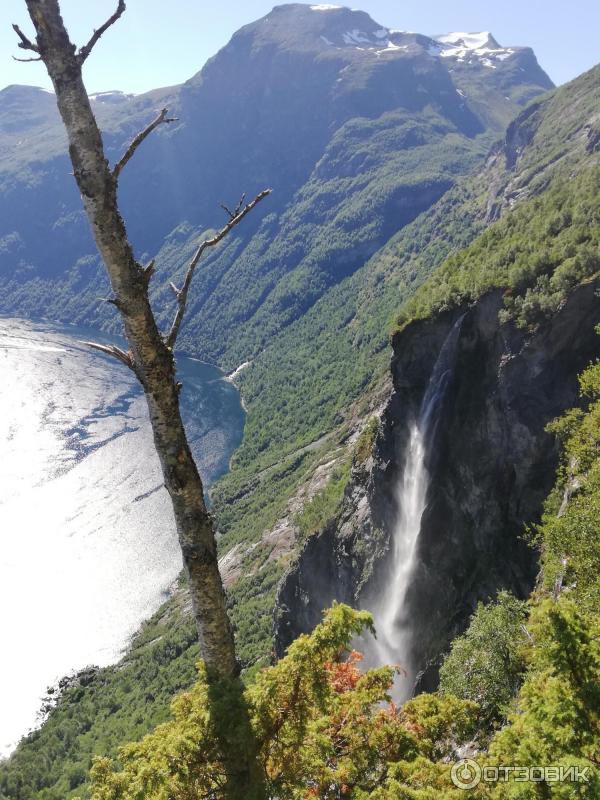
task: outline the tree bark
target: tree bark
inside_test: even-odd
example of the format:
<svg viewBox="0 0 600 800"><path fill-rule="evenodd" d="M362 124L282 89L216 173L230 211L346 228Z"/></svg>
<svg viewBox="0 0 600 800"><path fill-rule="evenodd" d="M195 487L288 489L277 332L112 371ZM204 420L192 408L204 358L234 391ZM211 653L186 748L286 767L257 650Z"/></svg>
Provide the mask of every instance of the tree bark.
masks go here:
<svg viewBox="0 0 600 800"><path fill-rule="evenodd" d="M148 285L154 270L154 261L145 267L136 262L118 206L118 176L137 148L160 123L175 121L168 118L166 108L136 137L112 171L105 156L102 140L82 78L82 65L102 35L125 11L125 1L119 0L117 10L78 52L69 37L60 14L59 0L25 0L37 35L34 43L15 25L22 49L33 51L45 63L56 93L58 107L68 135L71 162L94 237L108 273L114 295L110 300L120 311L130 352L111 346L88 343L132 368L144 389L156 449L159 456L165 485L171 498L201 649L209 683L210 712L215 735L221 749L226 779L224 794L232 800L264 800L266 794L263 770L257 757L258 748L248 715L218 563L213 523L205 504L202 482L189 446L180 413L178 384L173 352L193 274L204 250L219 243L271 190L265 190L242 208L244 196L224 227L199 245L188 267L182 289L174 288L177 301L173 326L164 336L158 328L149 302Z"/></svg>
<svg viewBox="0 0 600 800"><path fill-rule="evenodd" d="M104 153L103 143L82 78L83 57L70 40L61 17L58 0L25 0L37 34L35 47L46 66L55 90L58 107L68 134L70 156L75 176L95 240L108 272L114 295L113 301L120 312L130 347L131 366L142 385L146 396L155 445L160 460L165 485L171 498L201 649L209 678L232 678L238 673L232 630L226 609L224 590L218 568L216 544L212 520L206 509L202 482L192 455L181 418L173 352L158 329L151 307L148 294L149 273L135 259L118 206L117 195L117 176L112 173Z"/></svg>

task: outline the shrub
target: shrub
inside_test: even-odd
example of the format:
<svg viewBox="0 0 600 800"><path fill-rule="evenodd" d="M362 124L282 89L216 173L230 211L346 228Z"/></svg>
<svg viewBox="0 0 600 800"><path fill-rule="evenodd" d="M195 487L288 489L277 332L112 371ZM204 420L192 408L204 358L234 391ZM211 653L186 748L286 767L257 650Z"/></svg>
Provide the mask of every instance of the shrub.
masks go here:
<svg viewBox="0 0 600 800"><path fill-rule="evenodd" d="M485 605L480 602L466 632L454 640L450 651L443 663L440 673L440 689L443 694L449 694L478 703L481 709L481 721L488 726L505 718L510 701L517 695L525 668L523 649L527 642L524 625L527 615L527 604L502 591L495 602Z"/></svg>

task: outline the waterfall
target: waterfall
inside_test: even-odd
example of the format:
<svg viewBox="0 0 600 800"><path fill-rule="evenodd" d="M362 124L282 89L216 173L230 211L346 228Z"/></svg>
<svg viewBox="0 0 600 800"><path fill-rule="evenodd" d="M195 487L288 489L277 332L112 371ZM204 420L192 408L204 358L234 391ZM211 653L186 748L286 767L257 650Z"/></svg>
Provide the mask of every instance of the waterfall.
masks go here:
<svg viewBox="0 0 600 800"><path fill-rule="evenodd" d="M411 627L406 600L417 563L417 544L421 527L421 519L426 507L429 479L427 467L428 455L433 450L443 401L452 376L463 315L454 324L443 344L433 369L418 413L409 426L404 462L397 488L398 517L392 533L390 553L391 561L387 582L379 590L373 609L378 639L367 642L366 660L368 665L400 664L407 674L398 676L393 691L396 700L401 702L409 698L412 693L415 671L410 659L411 643L415 632Z"/></svg>

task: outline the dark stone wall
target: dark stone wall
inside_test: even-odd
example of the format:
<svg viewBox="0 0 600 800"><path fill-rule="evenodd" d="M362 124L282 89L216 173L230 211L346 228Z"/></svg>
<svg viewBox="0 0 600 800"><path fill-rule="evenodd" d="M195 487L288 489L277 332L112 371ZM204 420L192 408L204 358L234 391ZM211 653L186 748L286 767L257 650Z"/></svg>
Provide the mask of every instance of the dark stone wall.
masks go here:
<svg viewBox="0 0 600 800"><path fill-rule="evenodd" d="M598 353L598 338L593 328L600 322L597 281L578 286L555 315L531 331L516 328L512 323L499 324L502 292L492 292L468 308L460 308L428 320L414 322L395 337L392 370L394 390L384 411L372 461L354 472L339 521L309 541L280 587L275 627L276 651L280 654L296 635L312 629L333 599L369 608L370 601L387 581L387 550L396 515L396 487L403 462L408 423L418 409L440 348L456 319L463 314L454 375L442 408L434 447L429 455L430 489L418 544L418 564L407 599L414 624L413 660L422 670L418 688L435 687L439 660L452 638L464 629L478 601L491 599L502 588L524 597L532 590L537 570L536 552L522 538L527 528L539 519L544 499L554 482L558 453L554 438L544 430L548 422L579 402L577 375Z"/></svg>

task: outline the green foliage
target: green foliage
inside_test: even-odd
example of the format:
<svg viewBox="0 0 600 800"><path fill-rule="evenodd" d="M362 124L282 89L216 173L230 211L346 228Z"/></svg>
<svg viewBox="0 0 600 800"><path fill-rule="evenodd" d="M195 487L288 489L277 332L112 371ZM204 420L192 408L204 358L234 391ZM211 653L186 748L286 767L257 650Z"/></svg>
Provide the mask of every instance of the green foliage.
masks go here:
<svg viewBox="0 0 600 800"><path fill-rule="evenodd" d="M524 627L527 615L526 604L505 592L501 592L496 601L486 605L479 603L466 632L453 641L450 653L446 656L440 671L440 692L477 702L480 707L482 723L488 728L505 716L508 705L517 693L525 668L523 650L528 641Z"/></svg>
<svg viewBox="0 0 600 800"><path fill-rule="evenodd" d="M261 536L284 514L288 500L337 440L332 432L344 425L345 411L360 398L371 395L389 366L388 332L399 308L452 252L465 248L485 229L490 185L511 186L535 195L552 185L554 164L581 172L585 145L573 152L572 143L586 142L583 127L598 108L598 69L536 103L527 127L534 137L521 155L517 170L482 172L464 181L457 178L483 161L491 139L486 135L470 140L452 131L452 125L433 112L416 123L408 117L357 118L337 133L324 159L286 212L288 173L279 182L280 203L247 238L235 235L199 274L182 343L188 352L234 367L256 352L252 365L239 376L248 413L244 440L230 472L214 491L214 508L221 532L221 553L239 543L247 554L241 579L229 590L230 610L236 627L238 647L247 676L269 659L273 594L284 564L273 562ZM194 632L179 594L145 627L121 665L101 670L90 686L67 692L42 729L29 736L9 761L0 765L0 792L12 800L64 800L86 789L70 787L96 754L115 756L119 744L138 738L166 719L173 694L193 684L197 654ZM73 264L59 280L38 267L35 255L21 250L20 222L7 215L0 255L18 253L3 281L3 308L10 311L80 321L94 310L96 324L110 326L108 306L96 300L106 294L99 267L80 255L94 252L84 224L61 213L60 225L85 246L68 261L64 237L44 236L42 258L48 263L48 247L56 243L55 264ZM218 192L205 191L212 209L181 225L181 206L173 202L174 229L163 245L153 301L166 312L172 299L160 287L180 269L199 229L215 222L213 199L222 196L221 172L217 168ZM448 764L438 765L421 756L393 766L380 798L441 798L448 789ZM56 184L43 182L47 163L72 188L67 210L80 207L64 161L47 162L48 126L37 137L27 136L38 163L17 165L38 218ZM118 153L148 116L148 100L175 108L172 90L136 100L132 118L118 105L107 111L108 144ZM139 162L139 176L130 173L128 220L137 243L150 228L161 235L166 221L145 207L140 211L135 183L142 175L145 184L161 160L149 149L149 160ZM392 236L408 219L401 203L431 196L457 181L457 185L426 211ZM3 174L10 210L21 204L12 163ZM387 165L388 151L397 147L396 136L415 143ZM186 174L178 188L192 187L189 208L197 208L197 183ZM263 274L262 256L268 252L273 273ZM369 141L372 134L385 144L381 151ZM364 235L349 230L355 224L365 225ZM353 192L343 200L347 210L338 203L345 188ZM247 302L238 290L251 284ZM53 156L62 151L63 141L53 144ZM32 100L33 113L40 113L40 100ZM306 175L320 158L313 153ZM348 175L334 174L347 163ZM17 151L6 148L8 161ZM362 184L360 158L365 166ZM497 97L504 103L504 88Z"/></svg>
<svg viewBox="0 0 600 800"><path fill-rule="evenodd" d="M379 418L375 416L370 419L364 429L361 433L355 445L353 453L353 459L356 464L364 464L372 454L373 447L379 430Z"/></svg>
<svg viewBox="0 0 600 800"><path fill-rule="evenodd" d="M496 799L562 798L586 798L592 800L600 794L600 666L600 628L597 615L583 614L569 598L563 597L557 602L547 599L535 609L529 627L534 643L531 649L529 671L506 727L495 736L490 748L490 761L494 764L525 766L539 765L587 768L589 781L585 783L566 782L562 783L532 784L512 782L498 785L491 795Z"/></svg>
<svg viewBox="0 0 600 800"><path fill-rule="evenodd" d="M346 486L350 477L350 465L348 461L335 468L329 480L323 489L316 494L302 509L295 517L294 521L300 530L300 537L304 539L320 531L329 523L334 520L340 509Z"/></svg>
<svg viewBox="0 0 600 800"><path fill-rule="evenodd" d="M386 667L362 673L358 667L359 655L348 650L352 638L371 625L371 615L336 604L310 636L299 636L279 663L261 671L245 693L245 705L255 739L259 744L259 762L267 783L267 797L281 800L359 798L377 797L379 787L386 787L391 765L428 764L432 769L445 769L438 763L454 754L457 744L473 733L476 716L475 704L451 698L426 696L413 700L400 711L389 700L388 693L395 670ZM177 698L172 705L173 718L139 742L120 749L118 765L105 758L96 758L92 771L91 800L190 800L202 797L223 798L224 754L215 720L224 710L216 704L200 665L200 677L193 689ZM400 780L409 785L414 777L409 768Z"/></svg>
<svg viewBox="0 0 600 800"><path fill-rule="evenodd" d="M589 783L570 783L528 784L513 782L498 786L491 796L499 800L541 798L588 798L592 800L600 795L600 581L600 373L597 362L583 373L580 380L582 392L590 401L586 409L567 413L550 427L562 440L562 459L555 488L547 500L544 517L536 533L542 554L542 580L528 627L531 644L527 651L528 669L507 726L497 733L490 746L491 764L576 766L589 769Z"/></svg>
<svg viewBox="0 0 600 800"><path fill-rule="evenodd" d="M228 610L235 629L238 659L245 670L255 665L261 665L267 662L270 655L269 647L272 635L272 625L273 600L282 572L282 566L276 562L267 560L266 563L256 566L238 579L228 592Z"/></svg>
<svg viewBox="0 0 600 800"><path fill-rule="evenodd" d="M170 702L174 693L188 687L194 680L198 655L197 636L192 622L163 609L155 618L144 625L134 640L125 660L117 666L100 670L87 686L75 685L65 692L43 726L26 737L10 761L0 763L0 797L22 800L39 797L45 800L64 800L81 793L81 785L75 782L82 774L87 779L92 758L96 755L114 753L119 744L138 737L168 718Z"/></svg>
<svg viewBox="0 0 600 800"><path fill-rule="evenodd" d="M580 381L583 396L591 400L585 413L580 410L570 412L548 427L562 439L562 456L556 487L547 502L542 524L538 530L538 539L541 545L545 585L549 588L564 585L581 608L600 614L600 369L597 363L588 368L581 376Z"/></svg>
<svg viewBox="0 0 600 800"><path fill-rule="evenodd" d="M399 324L403 325L412 319L423 318L474 300L491 289L501 288L505 290L505 308L501 313L502 322L512 319L521 327L535 325L556 311L571 289L600 271L600 167L589 167L574 177L564 177L540 196L525 202L499 222L487 229L470 247L450 257L428 282L418 290L402 311Z"/></svg>
<svg viewBox="0 0 600 800"><path fill-rule="evenodd" d="M312 635L300 637L277 665L258 671L244 694L248 718L260 744L260 764L267 778L268 796L280 800L317 798L359 800L456 800L467 797L500 800L594 800L600 790L600 719L600 604L594 591L600 572L600 553L597 546L599 488L595 479L600 453L600 383L597 363L581 376L581 388L589 404L577 413L568 412L552 429L560 434L563 450L562 464L538 534L543 560L542 585L533 598L533 613L523 633L524 604L502 593L495 604L479 607L466 634L456 641L442 671L442 692L420 696L398 709L386 697L394 671L388 667L361 674L358 654L348 653L351 640L371 620L368 614L336 605ZM94 761L91 795L95 800L196 799L215 787L234 735L236 747L243 746L243 726L224 733L217 722L224 717L223 707L239 701L239 694L227 689L213 696L201 674L199 682L173 702L173 717L140 742L121 748L117 762L102 756ZM477 759L483 765L580 767L589 769L589 784L483 783L469 795L451 785L450 766L477 731L481 737ZM48 789L34 788L27 766L38 767L25 747L2 774L1 791L9 798L90 796L77 786L92 757L114 749L114 739L96 740L84 763L71 762L58 783L48 770ZM75 737L64 708L80 720L80 703L90 702L90 695L78 690L78 695L51 716L49 725L37 734L45 743ZM168 653L169 620L161 628L156 621L144 631L138 644L142 653L160 645ZM574 549L574 531L586 504L597 535ZM260 595L261 580L272 581L276 570L264 569L264 579L247 577L241 605L249 608ZM98 685L105 707L120 721L113 683ZM134 677L147 685L148 676L129 674L125 665L121 698L135 689ZM555 572L556 554L568 555L569 571ZM178 659L155 668L156 678L166 676ZM484 731L505 715L509 704L508 719L499 731ZM562 505L559 523L575 516L565 529L555 527L558 505ZM576 475L565 505L556 502ZM147 709L155 709L155 699L146 695ZM60 745L44 751L61 755ZM488 750L480 744L492 735Z"/></svg>

